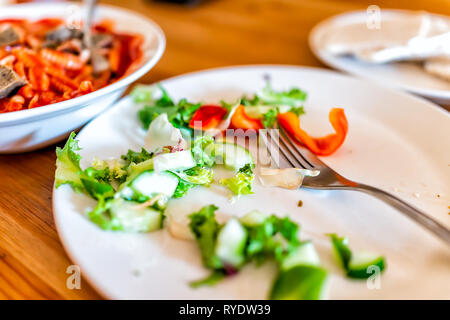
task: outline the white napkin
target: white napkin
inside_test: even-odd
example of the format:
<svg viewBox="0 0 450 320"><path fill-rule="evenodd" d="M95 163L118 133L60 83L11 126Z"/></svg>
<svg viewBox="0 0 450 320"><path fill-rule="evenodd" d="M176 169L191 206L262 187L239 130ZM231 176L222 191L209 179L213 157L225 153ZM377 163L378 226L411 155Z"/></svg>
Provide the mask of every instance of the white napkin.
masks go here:
<svg viewBox="0 0 450 320"><path fill-rule="evenodd" d="M390 15L386 18L382 18L379 29L369 29L363 22L344 25L340 27L333 28L324 38L322 44L324 49L335 55L350 54L361 60L372 63L383 63L395 61L416 60L424 60L430 58L450 56L450 18L438 17L423 13L406 12L396 15Z"/></svg>

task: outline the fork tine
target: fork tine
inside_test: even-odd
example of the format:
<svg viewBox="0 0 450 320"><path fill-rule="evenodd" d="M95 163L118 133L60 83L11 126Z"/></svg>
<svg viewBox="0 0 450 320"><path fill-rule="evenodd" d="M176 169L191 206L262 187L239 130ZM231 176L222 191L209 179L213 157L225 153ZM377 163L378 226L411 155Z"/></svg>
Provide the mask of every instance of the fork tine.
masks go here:
<svg viewBox="0 0 450 320"><path fill-rule="evenodd" d="M297 142L293 140L285 130L280 127L280 131L281 132L280 136L283 137L283 141L288 142L291 147L294 154L296 154L307 163L309 164L311 168L315 168L328 167L325 163L322 162L319 158L306 148L303 147L299 147Z"/></svg>
<svg viewBox="0 0 450 320"><path fill-rule="evenodd" d="M279 130L275 130L271 129L272 130L268 130L268 136L270 137L271 143L275 145L280 152L279 152L290 165L295 168L302 168L306 169L303 164L299 162L296 158L289 150L284 144L280 143L279 144L280 138ZM275 131L277 134L277 136L275 136Z"/></svg>
<svg viewBox="0 0 450 320"><path fill-rule="evenodd" d="M291 151L291 149L286 141L285 142L286 139L280 134L280 141L279 145L282 149L287 157L290 159L295 159L295 163L297 163L297 166L294 166L297 168L301 168L308 169L312 168L304 161L301 161L296 153Z"/></svg>
<svg viewBox="0 0 450 320"><path fill-rule="evenodd" d="M269 129L261 129L259 133L259 139L261 139L264 144L265 148L265 149L268 153L271 163L275 162L279 167L279 165L276 160L279 158L279 152L277 152L277 150L273 148L273 144L269 141L268 137L268 133L267 133ZM262 160L266 162L266 159ZM262 157L261 153L259 156Z"/></svg>
<svg viewBox="0 0 450 320"><path fill-rule="evenodd" d="M285 158L283 154L280 155L280 151L276 144L271 140L273 140L269 134L269 129L264 129L260 131L260 137L263 140L267 150L271 159L271 165L274 164L278 167L280 167L280 162L279 164L280 156L288 163L288 159Z"/></svg>
<svg viewBox="0 0 450 320"><path fill-rule="evenodd" d="M298 148L294 145L290 138L282 132L280 134L280 139L283 144L288 148L293 157L295 157L299 163L303 163L302 164L305 169L313 169L314 165L307 161L300 152Z"/></svg>

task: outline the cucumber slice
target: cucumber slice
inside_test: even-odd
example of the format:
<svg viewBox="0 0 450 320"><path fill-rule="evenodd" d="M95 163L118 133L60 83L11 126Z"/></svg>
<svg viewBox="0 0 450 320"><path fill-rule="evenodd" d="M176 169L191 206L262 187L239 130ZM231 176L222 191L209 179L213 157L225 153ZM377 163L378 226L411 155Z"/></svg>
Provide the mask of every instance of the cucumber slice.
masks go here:
<svg viewBox="0 0 450 320"><path fill-rule="evenodd" d="M177 177L171 173L166 172L162 172L158 173L152 170L148 171L145 171L141 173L135 178L126 186L121 189L120 194L122 197L128 200L134 200L139 198L144 197L150 198L158 194L162 194L168 198L170 198L174 193L179 181Z"/></svg>
<svg viewBox="0 0 450 320"><path fill-rule="evenodd" d="M320 260L312 242L309 241L302 244L292 252L285 258L283 260L281 264L281 270L287 270L300 265L306 265L320 267Z"/></svg>
<svg viewBox="0 0 450 320"><path fill-rule="evenodd" d="M334 255L336 259L342 267L346 270L347 270L348 266L348 264L352 256L352 253L348 245L348 238L344 237L339 237L338 235L334 234L328 234L331 239L333 250Z"/></svg>
<svg viewBox="0 0 450 320"><path fill-rule="evenodd" d="M162 213L151 208L138 208L139 203L131 201L127 201L118 197L117 199L114 199L110 207L110 214L119 221L123 231L128 232L148 232L160 229L162 225L163 216Z"/></svg>
<svg viewBox="0 0 450 320"><path fill-rule="evenodd" d="M225 225L218 233L216 245L215 252L218 258L225 264L230 265L234 267L239 267L245 260L244 251L247 239L247 232L241 224L236 219L232 218Z"/></svg>
<svg viewBox="0 0 450 320"><path fill-rule="evenodd" d="M381 272L385 269L386 265L384 257L374 254L365 252L353 254L348 245L348 239L345 237L340 237L335 234L330 234L334 253L337 259L350 278L366 279L373 275L376 269Z"/></svg>
<svg viewBox="0 0 450 320"><path fill-rule="evenodd" d="M376 272L382 272L385 268L386 264L385 262L385 258L376 254L364 252L360 252L353 255L348 264L347 275L352 278L366 279L373 275Z"/></svg>
<svg viewBox="0 0 450 320"><path fill-rule="evenodd" d="M217 164L223 164L228 169L234 170L236 171L243 167L249 163L253 164L253 158L249 151L243 147L235 144L229 143L216 143L215 146L214 152Z"/></svg>
<svg viewBox="0 0 450 320"><path fill-rule="evenodd" d="M279 300L315 300L322 299L325 294L328 276L326 271L320 267L308 266L302 266L304 265L294 267L286 271L281 271L274 282L270 295L270 299Z"/></svg>
<svg viewBox="0 0 450 320"><path fill-rule="evenodd" d="M268 216L268 215L265 214L255 210L246 214L242 217L239 220L242 225L249 227L253 227L261 225L265 222Z"/></svg>
<svg viewBox="0 0 450 320"><path fill-rule="evenodd" d="M153 158L153 167L156 172L160 172L168 170L185 170L193 167L196 165L193 158L190 150L185 150L177 152L170 153L166 153L158 155Z"/></svg>

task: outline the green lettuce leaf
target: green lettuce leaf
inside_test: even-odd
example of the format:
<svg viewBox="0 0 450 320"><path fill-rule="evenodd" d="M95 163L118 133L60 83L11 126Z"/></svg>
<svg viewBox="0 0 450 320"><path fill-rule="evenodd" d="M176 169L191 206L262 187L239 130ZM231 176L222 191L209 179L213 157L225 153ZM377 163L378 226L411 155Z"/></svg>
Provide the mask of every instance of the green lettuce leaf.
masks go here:
<svg viewBox="0 0 450 320"><path fill-rule="evenodd" d="M138 86L133 90L132 95L134 98L135 102L145 103L146 104L138 113L138 117L145 129L149 128L151 122L161 114L166 113L169 121L177 128L182 129L192 135L192 131L189 127L189 122L195 111L202 105L199 103L189 103L186 99L182 99L177 103L175 103L162 86L158 84L157 86ZM155 96L161 96L157 100Z"/></svg>
<svg viewBox="0 0 450 320"><path fill-rule="evenodd" d="M173 197L176 198L180 198L184 196L189 190L197 186L197 184L193 184L188 182L181 179L180 179L176 189L175 190Z"/></svg>
<svg viewBox="0 0 450 320"><path fill-rule="evenodd" d="M177 175L179 179L179 183L177 187L173 196L175 198L180 198L184 196L190 189L195 187L199 185L204 185L208 186L213 180L214 173L211 169L197 166L180 172L176 171L170 171L174 174Z"/></svg>
<svg viewBox="0 0 450 320"><path fill-rule="evenodd" d="M109 210L114 200L115 199L109 199L99 198L96 207L91 212L87 212L87 217L94 223L104 230L119 231L123 230L121 222L110 214Z"/></svg>
<svg viewBox="0 0 450 320"><path fill-rule="evenodd" d="M208 185L213 181L214 173L212 169L198 166L179 172L177 171L170 171L186 182L197 185Z"/></svg>
<svg viewBox="0 0 450 320"><path fill-rule="evenodd" d="M307 93L298 88L293 88L287 91L274 91L269 82L266 87L258 93L253 96L253 98L249 98L245 96L241 98L241 104L247 107L248 113L250 116L261 118L263 125L267 128L271 128L277 120L277 114L289 111L294 113L299 116L305 113L303 106L305 99L306 101Z"/></svg>
<svg viewBox="0 0 450 320"><path fill-rule="evenodd" d="M55 181L56 188L64 184L70 184L76 192L83 192L83 186L80 178L80 174L81 170L80 165L81 156L76 152L80 150L78 145L78 141L74 139L76 133L72 132L69 137L62 149L58 147L56 149L56 154L57 158L56 162Z"/></svg>
<svg viewBox="0 0 450 320"><path fill-rule="evenodd" d="M196 137L191 144L191 150L194 160L197 164L199 166L213 167L215 164L215 156L214 152L215 148L215 142L213 137L206 135Z"/></svg>
<svg viewBox="0 0 450 320"><path fill-rule="evenodd" d="M276 106L283 105L288 105L292 107L296 107L301 106L304 101L305 101L307 97L307 93L298 88L292 88L287 91L276 91L272 88L269 82L266 87L259 93L258 98L259 96L259 101L263 103L263 104Z"/></svg>
<svg viewBox="0 0 450 320"><path fill-rule="evenodd" d="M299 249L308 246L311 251L312 243L299 241L299 226L287 217L278 217L274 215L269 216L253 210L240 219L238 223L245 229L246 237L244 251L244 261L239 266L254 261L259 264L273 258L279 263L280 270L273 284L270 294L270 299L291 299L300 300L319 299L323 298L328 277L327 272L319 266L319 259L312 246L313 252L305 250L299 252ZM227 275L235 273L239 269L221 262L217 252L218 244L227 245L227 241L220 242L220 235L228 224L231 220L226 225L218 225L214 213L218 208L212 205L204 207L199 211L190 215L191 222L190 227L196 238L201 251L204 265L213 271L208 277L191 283L191 287L211 286L224 279ZM283 268L283 262L290 257L290 264L288 268ZM227 234L227 239L233 235ZM223 249L231 250L230 248L224 247ZM312 258L314 263L309 262ZM311 254L316 255L311 258Z"/></svg>
<svg viewBox="0 0 450 320"><path fill-rule="evenodd" d="M257 223L247 226L248 236L248 243L246 251L247 258L251 260L255 260L259 265L268 259L273 258L277 261L280 262L294 250L300 243L298 234L299 228L298 224L292 221L287 217L282 218L272 215Z"/></svg>
<svg viewBox="0 0 450 320"><path fill-rule="evenodd" d="M263 119L262 124L263 122L264 127L268 128L272 128L277 120L277 116L279 112L278 109L279 108L273 108L264 114L263 115Z"/></svg>
<svg viewBox="0 0 450 320"><path fill-rule="evenodd" d="M292 107L289 111L297 115L297 116L301 116L301 115L305 114L305 112L303 106L299 106L301 107Z"/></svg>
<svg viewBox="0 0 450 320"><path fill-rule="evenodd" d="M213 205L209 205L204 207L199 211L189 215L190 221L189 225L196 239L202 255L203 264L208 268L213 269L222 269L223 265L219 258L215 255L215 245L217 236L219 229L219 225L215 218L215 211L219 208Z"/></svg>
<svg viewBox="0 0 450 320"><path fill-rule="evenodd" d="M121 156L121 159L125 161L125 163L124 168L128 168L128 166L132 163L137 164L152 158L153 154L153 153L146 151L143 147L140 152L135 152L137 151L130 150L125 154Z"/></svg>
<svg viewBox="0 0 450 320"><path fill-rule="evenodd" d="M100 160L95 157L92 163L92 167L88 168L91 170L95 170L98 178L106 182L113 180L118 180L116 181L122 182L126 179L127 173L124 167L124 164L118 159L104 160Z"/></svg>
<svg viewBox="0 0 450 320"><path fill-rule="evenodd" d="M189 103L186 99L182 99L176 104L177 112L169 117L169 121L177 128L182 128L192 133L190 126L189 128L189 123L194 113L200 108L201 104L199 103Z"/></svg>
<svg viewBox="0 0 450 320"><path fill-rule="evenodd" d="M147 129L152 121L158 116L163 113L167 113L169 115L173 115L177 112L177 108L165 89L161 85L146 87L148 86L137 86L131 94L134 98L136 102L143 102L147 104L138 112L138 117L141 122L143 127ZM154 98L159 94L161 97L157 99Z"/></svg>
<svg viewBox="0 0 450 320"><path fill-rule="evenodd" d="M254 166L253 164L247 164L239 170L234 177L226 179L221 179L220 183L228 187L228 188L233 194L238 195L245 195L252 194L252 183L254 176L253 170Z"/></svg>
<svg viewBox="0 0 450 320"><path fill-rule="evenodd" d="M83 172L81 179L84 189L91 197L98 200L102 198L102 199L106 199L111 198L114 196L115 192L114 188L109 184L88 176Z"/></svg>
<svg viewBox="0 0 450 320"><path fill-rule="evenodd" d="M78 141L74 139L75 134L72 131L63 149L57 147L56 151L57 159L56 163L55 180L56 188L63 184L70 184L75 191L79 192L83 192L89 195L95 199L105 199L113 197L115 191L109 182L111 179L111 175L108 168L100 170L90 167L84 170L81 170L80 165L81 156L76 152L80 150L78 145Z"/></svg>
<svg viewBox="0 0 450 320"><path fill-rule="evenodd" d="M289 90L285 91L275 91L268 82L266 86L260 92L256 94L251 98L244 96L241 99L241 103L245 106L250 106L267 105L276 107L279 106L284 106L299 107L303 104L307 97L307 93L298 88L294 87Z"/></svg>

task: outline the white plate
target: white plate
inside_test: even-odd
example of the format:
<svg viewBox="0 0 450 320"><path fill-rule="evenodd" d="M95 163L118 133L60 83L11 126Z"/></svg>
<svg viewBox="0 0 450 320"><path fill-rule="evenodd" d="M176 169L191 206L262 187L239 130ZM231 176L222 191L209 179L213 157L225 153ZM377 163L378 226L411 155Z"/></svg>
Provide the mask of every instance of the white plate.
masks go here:
<svg viewBox="0 0 450 320"><path fill-rule="evenodd" d="M345 143L334 155L324 158L325 162L347 177L383 188L418 206L446 225L450 225L448 212L450 171L450 116L427 101L353 78L324 70L285 66L252 66L212 70L189 74L163 81L163 85L176 100L185 97L194 101L217 102L221 99L237 98L243 93L251 94L264 86L263 75L269 74L276 90L299 86L308 92L307 113L302 119L302 123L308 131L316 135L324 134L330 131L327 115L331 107L344 107L349 121L349 132ZM301 238L313 240L320 254L323 264L331 273L329 297L333 299L429 298L450 299L450 252L445 245L396 211L370 196L350 191L316 191L304 190L293 191L255 186L255 194L243 197L233 205L228 201L227 194L216 188L199 188L190 190L187 196L170 202L167 212L180 210L190 213L207 204L218 205L220 214L241 215L255 208L268 213L288 214L301 224ZM73 262L79 265L83 274L98 291L107 298L124 299L265 299L274 275L274 266L270 264L257 268L250 266L244 268L241 273L212 288L191 289L187 282L206 276L209 272L201 266L200 253L194 242L172 239L165 230L147 234L129 234L104 232L85 218L82 213L94 205L94 201L75 193L66 185L54 191L53 201L55 222L62 242ZM86 126L78 135L83 156L82 165L86 166L94 156L105 158L122 154L129 148L138 150L143 134L136 117L136 110L129 98L125 98L112 108ZM323 234L332 232L349 236L351 247L385 254L389 266L382 276L380 289L369 289L365 281L354 281L346 279L333 260L329 241ZM303 200L303 207L297 207L298 200Z"/></svg>
<svg viewBox="0 0 450 320"><path fill-rule="evenodd" d="M326 51L323 46L323 38L329 30L344 25L352 23L361 23L365 24L367 20L367 15L366 11L357 11L334 16L323 21L313 28L309 37L309 44L312 51L323 63L339 70L375 81L381 84L400 89L428 98L438 103L446 105L450 104L450 82L441 79L425 72L421 66L415 63L407 62L403 62L377 65L366 63L349 56L335 56ZM381 15L382 19L404 14L402 10L389 10L381 9Z"/></svg>

